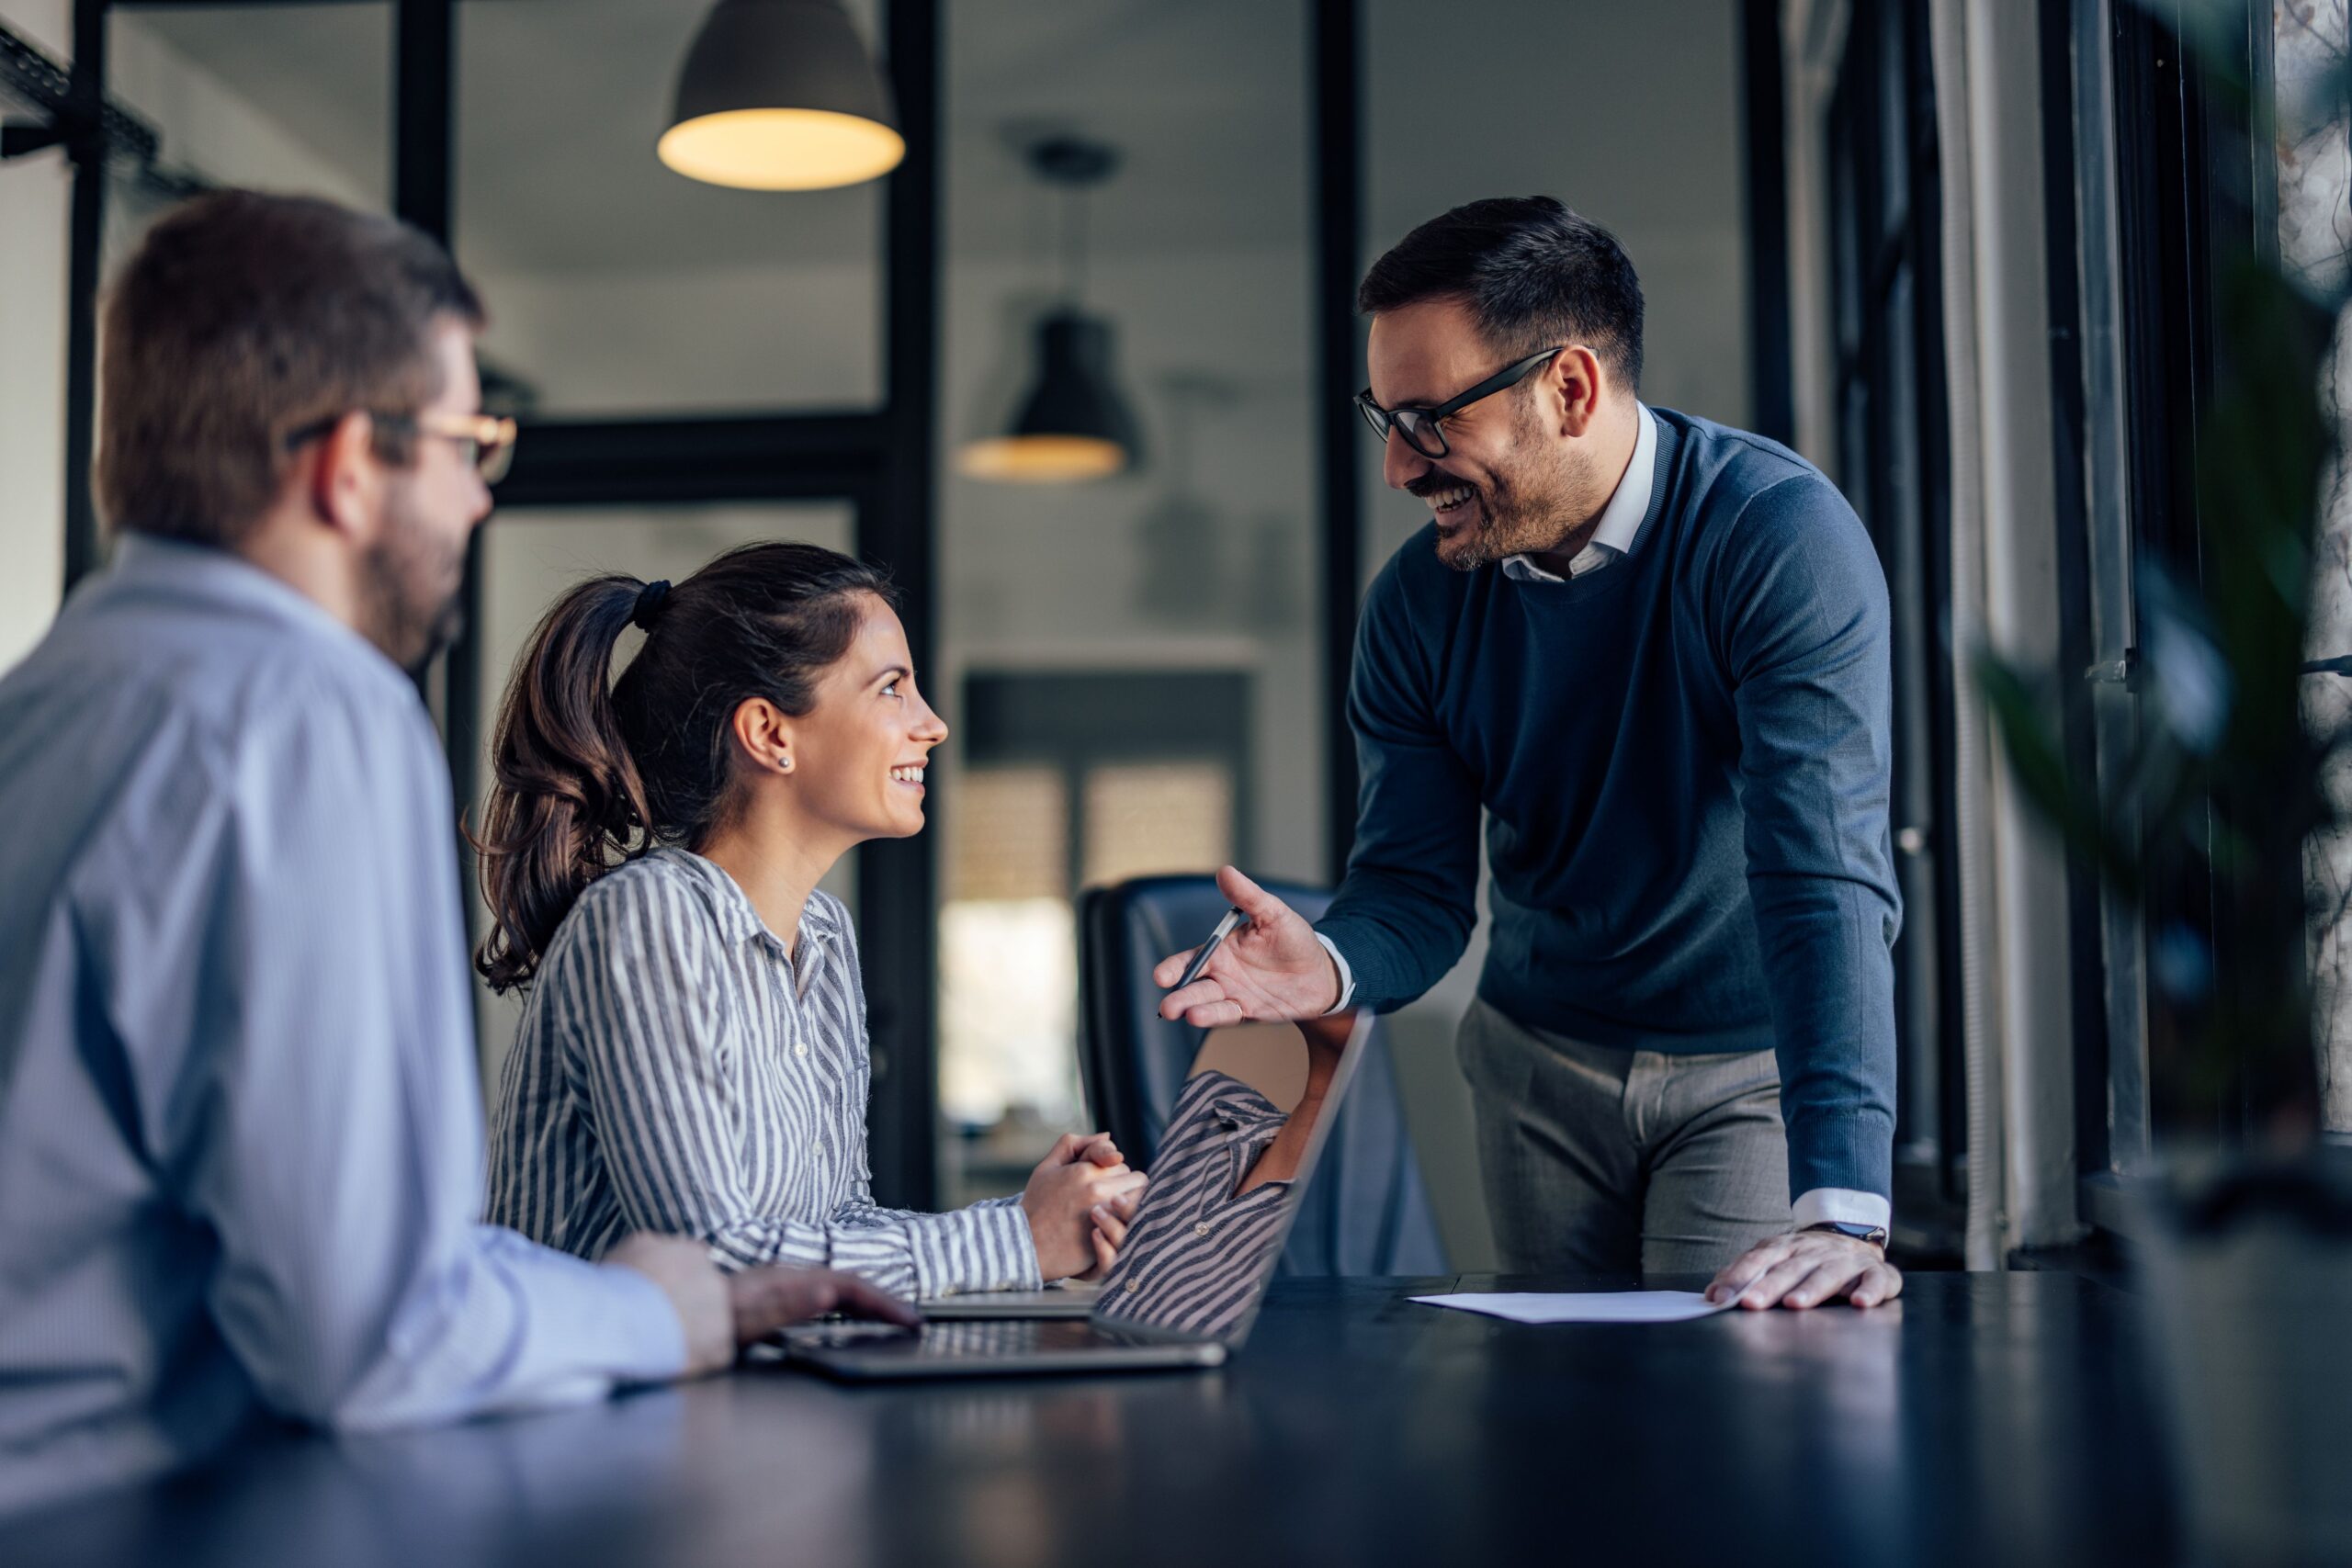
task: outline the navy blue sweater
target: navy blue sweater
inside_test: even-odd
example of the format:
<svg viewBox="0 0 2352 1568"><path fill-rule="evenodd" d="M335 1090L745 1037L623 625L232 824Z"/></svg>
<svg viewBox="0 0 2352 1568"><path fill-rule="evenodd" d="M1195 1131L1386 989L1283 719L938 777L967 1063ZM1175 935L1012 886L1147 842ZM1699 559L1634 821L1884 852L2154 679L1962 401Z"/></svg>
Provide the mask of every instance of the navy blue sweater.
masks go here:
<svg viewBox="0 0 2352 1568"><path fill-rule="evenodd" d="M1511 581L1497 566L1460 574L1437 559L1432 526L1406 543L1371 587L1360 623L1349 707L1363 772L1358 834L1343 885L1319 929L1347 955L1361 1003L1389 1010L1419 997L1458 961L1475 927L1480 809L1487 811L1494 928L1479 994L1519 1022L1599 1044L1683 1054L1777 1049L1793 1197L1824 1186L1890 1194L1895 1063L1891 952L1900 916L1888 845L1891 687L1885 579L1864 529L1834 485L1792 451L1762 438L1659 408L1653 497L1626 558L1562 583Z"/></svg>

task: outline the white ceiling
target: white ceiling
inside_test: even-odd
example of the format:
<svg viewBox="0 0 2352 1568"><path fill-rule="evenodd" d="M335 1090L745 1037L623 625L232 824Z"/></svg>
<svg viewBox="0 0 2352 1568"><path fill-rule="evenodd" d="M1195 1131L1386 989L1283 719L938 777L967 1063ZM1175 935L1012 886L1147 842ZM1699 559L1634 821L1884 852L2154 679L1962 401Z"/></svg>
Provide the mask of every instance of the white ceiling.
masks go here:
<svg viewBox="0 0 2352 1568"><path fill-rule="evenodd" d="M366 189L389 189L391 6L382 0L361 4L142 8L130 2L111 6L108 17L119 54L121 32L130 28L166 43ZM145 102L120 83L118 64L109 89L162 132L161 161L170 168L203 167L203 149L191 145L176 101Z"/></svg>

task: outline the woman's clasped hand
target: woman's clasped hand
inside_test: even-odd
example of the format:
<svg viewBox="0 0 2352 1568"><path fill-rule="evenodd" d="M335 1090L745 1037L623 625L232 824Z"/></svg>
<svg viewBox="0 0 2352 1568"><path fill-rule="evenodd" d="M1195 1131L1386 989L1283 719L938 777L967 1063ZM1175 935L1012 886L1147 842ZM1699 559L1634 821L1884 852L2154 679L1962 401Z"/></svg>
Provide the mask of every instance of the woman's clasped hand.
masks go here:
<svg viewBox="0 0 2352 1568"><path fill-rule="evenodd" d="M1148 1179L1142 1172L1131 1168L1106 1132L1088 1134L1064 1134L1035 1168L1020 1199L1035 1243L1040 1273L1046 1280L1073 1277L1096 1278L1115 1261L1117 1242ZM1106 1210L1116 1231L1106 1235L1096 1211Z"/></svg>

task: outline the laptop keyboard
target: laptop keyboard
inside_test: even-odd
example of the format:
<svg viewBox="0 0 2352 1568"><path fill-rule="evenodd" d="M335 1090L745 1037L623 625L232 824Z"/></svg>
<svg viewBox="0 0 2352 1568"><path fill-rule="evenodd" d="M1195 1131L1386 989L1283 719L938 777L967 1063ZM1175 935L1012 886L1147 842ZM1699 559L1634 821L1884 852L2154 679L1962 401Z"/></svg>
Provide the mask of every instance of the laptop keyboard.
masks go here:
<svg viewBox="0 0 2352 1568"><path fill-rule="evenodd" d="M926 1359L946 1357L965 1358L1012 1355L1046 1348L1036 1331L1045 1325L1036 1320L973 1320L927 1323L919 1337L915 1353ZM1091 1339L1083 1323L1061 1325L1082 1332L1064 1338Z"/></svg>

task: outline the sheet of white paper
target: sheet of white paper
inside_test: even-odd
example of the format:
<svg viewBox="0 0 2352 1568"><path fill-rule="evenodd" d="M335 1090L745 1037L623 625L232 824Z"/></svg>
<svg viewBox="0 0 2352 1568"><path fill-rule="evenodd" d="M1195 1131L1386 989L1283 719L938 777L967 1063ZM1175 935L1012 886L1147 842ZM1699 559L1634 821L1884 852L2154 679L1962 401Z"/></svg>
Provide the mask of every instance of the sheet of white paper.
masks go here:
<svg viewBox="0 0 2352 1568"><path fill-rule="evenodd" d="M1691 1320L1728 1310L1732 1303L1710 1303L1701 1292L1663 1291L1613 1292L1540 1293L1462 1293L1409 1298L1418 1303L1470 1311L1528 1324L1582 1323L1664 1323Z"/></svg>

